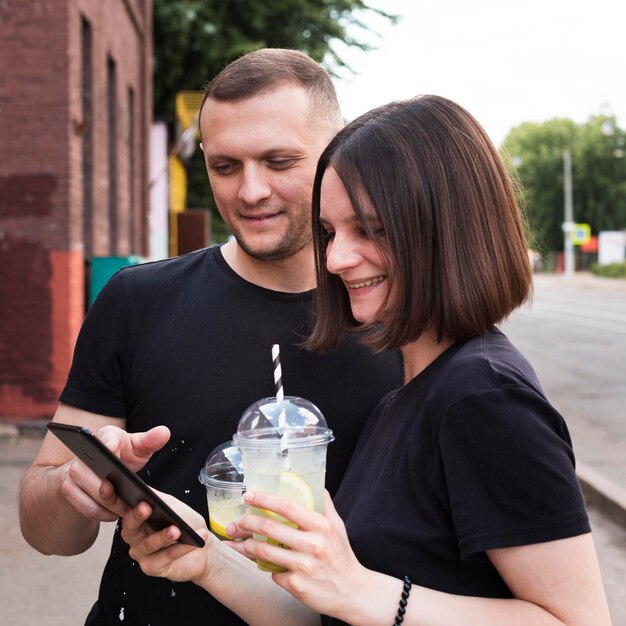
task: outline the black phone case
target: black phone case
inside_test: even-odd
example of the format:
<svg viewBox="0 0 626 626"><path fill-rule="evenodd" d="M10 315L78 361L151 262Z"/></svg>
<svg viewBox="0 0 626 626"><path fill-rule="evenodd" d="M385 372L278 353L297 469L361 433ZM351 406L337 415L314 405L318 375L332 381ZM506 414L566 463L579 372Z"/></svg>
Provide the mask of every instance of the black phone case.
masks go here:
<svg viewBox="0 0 626 626"><path fill-rule="evenodd" d="M134 507L141 501L147 502L153 509L152 514L145 524L156 531L172 525L176 526L182 531L178 542L199 547L205 546L202 538L138 476L117 457L87 428L50 421L47 425L48 430L61 440L66 446L100 478L111 482L118 496L130 506Z"/></svg>

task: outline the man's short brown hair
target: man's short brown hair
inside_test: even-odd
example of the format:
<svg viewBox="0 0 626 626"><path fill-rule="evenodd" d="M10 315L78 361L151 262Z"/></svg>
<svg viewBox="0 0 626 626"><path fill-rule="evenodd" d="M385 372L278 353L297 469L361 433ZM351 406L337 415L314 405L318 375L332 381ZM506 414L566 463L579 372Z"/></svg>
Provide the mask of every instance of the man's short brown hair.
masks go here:
<svg viewBox="0 0 626 626"><path fill-rule="evenodd" d="M313 118L329 126L332 135L342 127L342 119L335 89L330 76L319 64L305 54L297 50L277 48L263 48L244 55L229 64L207 84L200 112L206 101L210 99L215 101L232 102L246 99L275 89L285 85L293 85L301 87L309 94L311 102L311 113Z"/></svg>

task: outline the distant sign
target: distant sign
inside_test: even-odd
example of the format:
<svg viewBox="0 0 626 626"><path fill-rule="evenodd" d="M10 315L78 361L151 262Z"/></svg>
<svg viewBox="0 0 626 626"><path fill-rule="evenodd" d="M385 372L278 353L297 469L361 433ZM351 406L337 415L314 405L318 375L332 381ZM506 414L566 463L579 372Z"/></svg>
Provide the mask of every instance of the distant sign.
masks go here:
<svg viewBox="0 0 626 626"><path fill-rule="evenodd" d="M606 265L614 263L623 263L626 259L626 233L623 231L604 231L599 233L598 248L598 263L601 265Z"/></svg>
<svg viewBox="0 0 626 626"><path fill-rule="evenodd" d="M589 224L584 224L575 224L572 233L572 243L575 245L583 245L589 243L591 236L591 229Z"/></svg>
<svg viewBox="0 0 626 626"><path fill-rule="evenodd" d="M581 252L591 254L597 254L598 250L598 236L591 236L590 241L585 244L581 244L580 247Z"/></svg>

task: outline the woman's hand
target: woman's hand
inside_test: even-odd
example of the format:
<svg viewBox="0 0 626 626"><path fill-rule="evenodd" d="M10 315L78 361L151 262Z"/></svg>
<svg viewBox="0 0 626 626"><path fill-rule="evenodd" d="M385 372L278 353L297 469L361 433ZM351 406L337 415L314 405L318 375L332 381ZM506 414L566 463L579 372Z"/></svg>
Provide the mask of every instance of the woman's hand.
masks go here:
<svg viewBox="0 0 626 626"><path fill-rule="evenodd" d="M242 545L249 558L259 558L285 567L288 571L272 574L273 580L302 602L320 613L333 614L342 613L350 602L348 595L359 588L359 579L368 572L357 560L350 546L344 524L335 509L329 494L325 494L325 515L313 512L300 505L279 496L265 493L255 493L247 492L244 497L248 505L273 512L287 519L298 527L296 528L273 519L248 513L237 522L237 533L251 532L260 534L288 547L287 549L254 539L247 539Z"/></svg>
<svg viewBox="0 0 626 626"><path fill-rule="evenodd" d="M167 578L177 582L198 580L208 574L210 569L210 560L209 553L213 543L219 541L208 532L204 519L197 512L175 498L155 490L206 542L203 549L177 543L181 533L177 526L170 526L156 533L145 525L152 512L152 508L145 502L141 502L134 508L129 510L122 518L122 537L130 546L129 555L138 562L143 572L148 575Z"/></svg>

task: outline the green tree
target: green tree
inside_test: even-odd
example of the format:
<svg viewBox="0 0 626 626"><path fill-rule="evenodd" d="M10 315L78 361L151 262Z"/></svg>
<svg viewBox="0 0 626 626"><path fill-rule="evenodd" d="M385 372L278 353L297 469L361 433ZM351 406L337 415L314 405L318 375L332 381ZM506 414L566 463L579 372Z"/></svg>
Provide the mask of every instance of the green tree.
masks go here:
<svg viewBox="0 0 626 626"><path fill-rule="evenodd" d="M590 223L594 235L603 230L618 230L626 227L626 161L624 153L626 133L618 127L615 116L600 115L590 118L588 122L580 128L579 139L573 151L574 213L576 222Z"/></svg>
<svg viewBox="0 0 626 626"><path fill-rule="evenodd" d="M502 152L514 168L521 183L532 233L532 245L543 253L563 249L564 193L563 152L566 148L571 151L572 157L574 220L579 223L590 223L593 235L601 231L626 228L626 161L624 154L626 139L624 131L619 128L614 116L591 116L585 124L578 124L568 119L555 119L540 123L524 123L510 131L503 144Z"/></svg>
<svg viewBox="0 0 626 626"><path fill-rule="evenodd" d="M199 90L228 63L243 54L262 47L277 47L299 49L321 63L332 73L348 68L334 46L339 42L365 50L371 47L348 34L352 27L366 29L361 18L369 11L395 22L398 17L382 10L369 7L367 2L357 0L154 0L153 9L154 51L154 116L172 121L174 114L174 99L176 92L183 90ZM201 154L197 149L188 163L188 207L212 207L213 203ZM214 230L220 231L221 225L214 222Z"/></svg>
<svg viewBox="0 0 626 626"><path fill-rule="evenodd" d="M503 151L509 158L511 164L516 169L528 214L528 218L531 229L531 244L543 253L562 248L563 237L562 228L564 208L563 183L563 151L574 143L578 131L575 123L567 119L555 119L539 124L527 122L511 130L507 136L503 145Z"/></svg>

